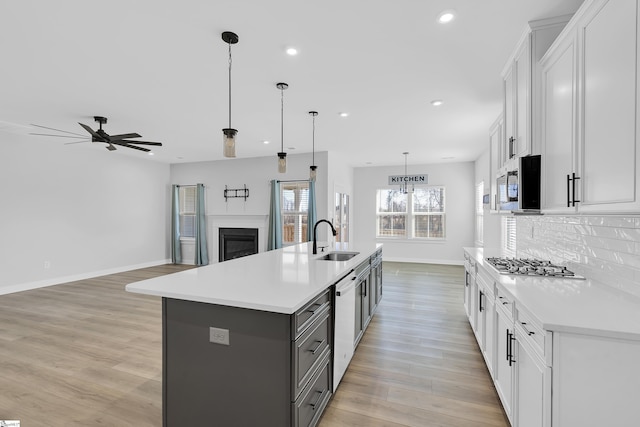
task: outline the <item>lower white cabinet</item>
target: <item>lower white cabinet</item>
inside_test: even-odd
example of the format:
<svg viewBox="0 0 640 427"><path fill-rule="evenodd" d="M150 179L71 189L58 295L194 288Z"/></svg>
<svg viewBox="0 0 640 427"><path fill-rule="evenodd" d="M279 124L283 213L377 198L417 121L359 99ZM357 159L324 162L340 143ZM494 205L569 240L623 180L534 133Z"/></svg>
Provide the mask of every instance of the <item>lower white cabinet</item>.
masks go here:
<svg viewBox="0 0 640 427"><path fill-rule="evenodd" d="M529 336L530 331L526 331L517 323L515 329L514 354L513 365L515 369L515 376L514 411L515 419L513 424L519 427L549 427L551 423L551 367L545 365L544 360L531 344Z"/></svg>
<svg viewBox="0 0 640 427"><path fill-rule="evenodd" d="M541 321L515 294L510 292L497 275L490 274L480 262L465 253L465 304L468 308L467 314L506 415L513 427L637 426L640 421L640 341L637 335L614 332L604 336L598 329L567 332L568 326L552 330L545 330ZM631 323L638 320L629 318Z"/></svg>
<svg viewBox="0 0 640 427"><path fill-rule="evenodd" d="M510 314L503 307L498 305L496 308L496 358L494 374L494 383L498 394L508 419L513 423L513 411L514 371L512 367L513 363L511 350L513 341L512 339L514 332L513 323L513 319Z"/></svg>

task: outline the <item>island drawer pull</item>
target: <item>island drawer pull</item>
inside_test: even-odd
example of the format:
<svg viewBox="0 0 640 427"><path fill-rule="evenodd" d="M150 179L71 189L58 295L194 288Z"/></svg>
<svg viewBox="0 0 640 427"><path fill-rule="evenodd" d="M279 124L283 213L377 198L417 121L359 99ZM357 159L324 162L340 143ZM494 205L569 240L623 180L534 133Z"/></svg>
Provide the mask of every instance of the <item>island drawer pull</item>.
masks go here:
<svg viewBox="0 0 640 427"><path fill-rule="evenodd" d="M521 326L522 325L525 332L530 336L535 334L535 332L533 331L529 331L525 326L528 324L525 322L521 322Z"/></svg>
<svg viewBox="0 0 640 427"><path fill-rule="evenodd" d="M320 394L320 395L316 401L312 403L310 403L310 405L314 411L318 405L323 401L323 398L327 390L326 389L321 391L317 391L315 392Z"/></svg>
<svg viewBox="0 0 640 427"><path fill-rule="evenodd" d="M312 350L312 349L309 350L314 356L320 348L325 344L326 340L324 339L321 341L316 341L318 344L316 348Z"/></svg>
<svg viewBox="0 0 640 427"><path fill-rule="evenodd" d="M306 311L313 313L311 314L315 314L324 304L320 303L316 303L312 306L316 308L311 308Z"/></svg>

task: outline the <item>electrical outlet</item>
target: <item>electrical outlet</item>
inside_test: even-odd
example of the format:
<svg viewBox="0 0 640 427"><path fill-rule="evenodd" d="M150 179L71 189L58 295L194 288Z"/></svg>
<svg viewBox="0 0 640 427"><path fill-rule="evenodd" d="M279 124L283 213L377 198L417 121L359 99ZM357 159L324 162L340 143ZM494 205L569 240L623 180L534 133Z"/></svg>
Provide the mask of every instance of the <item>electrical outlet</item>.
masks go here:
<svg viewBox="0 0 640 427"><path fill-rule="evenodd" d="M213 343L225 345L229 345L229 330L225 329L210 327L209 341Z"/></svg>

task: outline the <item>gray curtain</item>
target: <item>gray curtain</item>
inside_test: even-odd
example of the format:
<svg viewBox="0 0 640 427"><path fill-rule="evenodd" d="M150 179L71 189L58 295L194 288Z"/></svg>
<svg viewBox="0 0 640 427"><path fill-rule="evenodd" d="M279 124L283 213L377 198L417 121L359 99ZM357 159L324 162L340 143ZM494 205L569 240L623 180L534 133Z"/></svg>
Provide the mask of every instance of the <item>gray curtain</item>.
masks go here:
<svg viewBox="0 0 640 427"><path fill-rule="evenodd" d="M195 232L195 265L206 265L209 263L207 246L206 231L207 233L206 224L205 210L204 189L204 184L197 184L196 199L196 209Z"/></svg>
<svg viewBox="0 0 640 427"><path fill-rule="evenodd" d="M179 185L172 185L172 196L171 219L171 253L172 263L179 264L182 262L181 254L180 239L179 216Z"/></svg>
<svg viewBox="0 0 640 427"><path fill-rule="evenodd" d="M316 211L316 200L315 181L311 179L309 183L308 204L308 208L307 241L310 242L313 240L313 228L317 220Z"/></svg>
<svg viewBox="0 0 640 427"><path fill-rule="evenodd" d="M282 224L280 204L280 183L276 180L271 180L271 199L269 215L269 220L267 249L270 250L277 249L282 247Z"/></svg>

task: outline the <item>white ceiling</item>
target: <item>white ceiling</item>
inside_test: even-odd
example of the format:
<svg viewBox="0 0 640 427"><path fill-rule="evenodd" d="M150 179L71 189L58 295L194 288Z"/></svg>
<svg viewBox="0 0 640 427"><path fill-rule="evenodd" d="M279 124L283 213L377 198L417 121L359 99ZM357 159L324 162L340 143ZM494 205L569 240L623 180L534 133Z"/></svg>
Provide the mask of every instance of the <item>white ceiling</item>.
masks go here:
<svg viewBox="0 0 640 427"><path fill-rule="evenodd" d="M220 39L223 31L237 32L240 42L233 46L232 127L238 129L238 157L274 156L280 149L280 93L275 83L286 82L290 88L284 92L284 148L291 154L311 152L312 124L308 111L316 109L316 150L343 152L353 166L404 164L403 151L410 151L409 164L474 160L488 145L488 129L501 110L500 73L528 21L574 12L583 0L245 0L110 0L24 0L0 2L0 143L14 133L42 132L19 126L33 124L84 134L78 122L97 128L93 115L109 117L105 129L110 134L137 132L146 140L164 142L150 160L171 163L222 159L222 128L228 127L228 45ZM108 153L103 143L65 145L66 138L29 136L25 143L59 145L59 151L99 149L106 155L146 156L143 152L123 148ZM454 8L459 16L447 26L435 22L439 12ZM296 46L300 53L293 58L283 52L287 46ZM429 102L437 98L445 102L436 109ZM337 116L342 111L351 113L347 119Z"/></svg>

